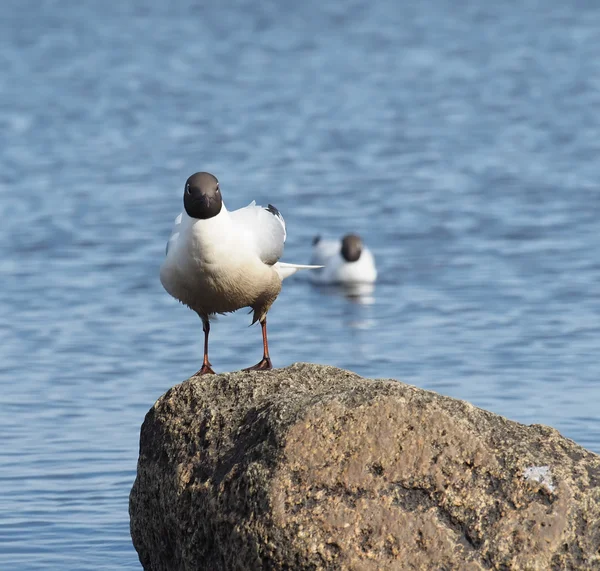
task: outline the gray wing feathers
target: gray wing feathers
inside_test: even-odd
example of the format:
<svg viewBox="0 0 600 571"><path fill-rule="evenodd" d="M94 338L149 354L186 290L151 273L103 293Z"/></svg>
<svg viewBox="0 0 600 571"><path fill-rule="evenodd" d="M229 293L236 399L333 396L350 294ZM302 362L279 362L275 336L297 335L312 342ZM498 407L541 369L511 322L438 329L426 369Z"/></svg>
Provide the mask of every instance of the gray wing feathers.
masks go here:
<svg viewBox="0 0 600 571"><path fill-rule="evenodd" d="M341 240L320 240L313 248L312 255L310 263L316 265L321 265L326 266L341 250Z"/></svg>
<svg viewBox="0 0 600 571"><path fill-rule="evenodd" d="M165 254L167 256L170 249L179 238L179 233L181 226L182 214L180 213L176 218L172 229L170 237L166 245Z"/></svg>
<svg viewBox="0 0 600 571"><path fill-rule="evenodd" d="M268 265L274 265L283 254L286 232L285 222L279 211L272 204L265 208L257 205L253 202L249 206L229 213L237 225L244 229L248 238L253 240L258 254L262 262Z"/></svg>

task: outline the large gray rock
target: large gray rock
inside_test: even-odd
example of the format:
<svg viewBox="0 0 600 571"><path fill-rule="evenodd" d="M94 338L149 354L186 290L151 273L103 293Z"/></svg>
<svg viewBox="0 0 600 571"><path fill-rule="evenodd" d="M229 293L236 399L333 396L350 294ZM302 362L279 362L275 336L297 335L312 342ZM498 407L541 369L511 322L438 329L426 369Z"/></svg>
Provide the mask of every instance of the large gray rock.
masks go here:
<svg viewBox="0 0 600 571"><path fill-rule="evenodd" d="M338 368L298 364L271 372L226 374L193 378L169 390L150 410L142 426L138 472L130 497L131 536L145 570L351 569L356 570L415 569L600 569L600 458L560 435L556 430L539 425L525 426L461 402L391 380L368 380Z"/></svg>

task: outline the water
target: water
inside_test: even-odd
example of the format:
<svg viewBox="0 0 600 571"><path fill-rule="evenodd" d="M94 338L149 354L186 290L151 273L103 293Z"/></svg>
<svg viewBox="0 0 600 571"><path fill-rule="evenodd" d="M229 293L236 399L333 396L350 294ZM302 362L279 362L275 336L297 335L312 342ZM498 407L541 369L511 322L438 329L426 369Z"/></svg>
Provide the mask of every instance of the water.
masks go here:
<svg viewBox="0 0 600 571"><path fill-rule="evenodd" d="M202 337L200 320L162 291L157 275L172 222L180 207L184 180L195 170L209 170L219 176L228 208L272 201L288 220L287 262L308 262L312 235L339 236L348 231L360 232L377 257L381 278L369 304L312 288L301 276L288 280L269 317L271 351L276 367L302 360L332 364L372 377L392 377L471 402L521 422L549 424L593 451L600 452L599 390L600 176L600 7L592 2L525 1L496 4L437 0L409 6L394 2L274 2L190 3L7 0L0 23L0 387L0 434L0 569L108 570L140 567L128 534L127 498L135 474L139 428L146 411L163 392L199 369ZM211 331L211 360L217 371L231 371L257 362L261 355L260 328L248 328L248 314L220 318Z"/></svg>

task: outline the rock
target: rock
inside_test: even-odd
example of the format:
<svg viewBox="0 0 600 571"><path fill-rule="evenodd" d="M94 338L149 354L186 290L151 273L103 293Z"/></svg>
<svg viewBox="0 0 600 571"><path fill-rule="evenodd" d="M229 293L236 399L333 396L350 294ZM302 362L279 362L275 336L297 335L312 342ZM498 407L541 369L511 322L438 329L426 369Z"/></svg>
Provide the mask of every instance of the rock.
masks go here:
<svg viewBox="0 0 600 571"><path fill-rule="evenodd" d="M600 459L550 428L538 425L524 426L460 401L391 380L369 380L337 368L299 363L289 368L257 373L236 373L193 378L169 390L149 411L142 426L137 477L130 495L131 534L143 568L151 571L171 570L344 569L361 571L395 569L475 570L482 569L600 569Z"/></svg>

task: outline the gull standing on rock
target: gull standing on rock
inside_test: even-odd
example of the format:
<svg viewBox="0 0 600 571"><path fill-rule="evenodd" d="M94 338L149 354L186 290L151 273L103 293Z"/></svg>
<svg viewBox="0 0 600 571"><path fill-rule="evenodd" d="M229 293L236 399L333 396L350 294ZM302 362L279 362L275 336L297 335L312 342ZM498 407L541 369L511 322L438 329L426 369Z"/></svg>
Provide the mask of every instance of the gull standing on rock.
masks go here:
<svg viewBox="0 0 600 571"><path fill-rule="evenodd" d="M319 267L278 262L283 252L286 235L285 221L279 211L270 204L265 208L256 205L254 201L246 207L230 212L225 207L217 178L208 172L198 172L187 178L184 190L184 210L176 219L166 250L166 257L160 269L160 281L169 294L198 313L203 322L204 340L204 354L202 367L196 374L214 373L208 358L208 340L210 328L210 317L216 314L232 312L247 306L254 311L252 324L259 320L262 329L263 357L260 362L246 370L266 370L272 368L268 347L266 324L267 312L281 290L282 280L299 270Z"/></svg>

